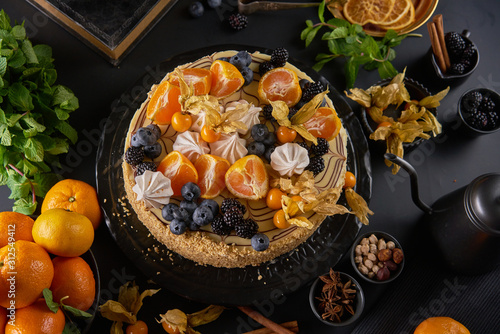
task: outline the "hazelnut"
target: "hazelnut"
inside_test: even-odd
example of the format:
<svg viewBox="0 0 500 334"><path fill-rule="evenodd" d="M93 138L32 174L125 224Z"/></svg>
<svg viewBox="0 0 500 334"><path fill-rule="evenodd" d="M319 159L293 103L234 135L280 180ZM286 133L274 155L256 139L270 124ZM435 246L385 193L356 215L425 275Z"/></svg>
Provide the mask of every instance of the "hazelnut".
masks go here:
<svg viewBox="0 0 500 334"><path fill-rule="evenodd" d="M374 265L372 261L368 259L364 260L363 264L369 269L372 269Z"/></svg>
<svg viewBox="0 0 500 334"><path fill-rule="evenodd" d="M395 248L395 243L392 241L388 241L386 244L386 246L387 248L392 250L393 249Z"/></svg>
<svg viewBox="0 0 500 334"><path fill-rule="evenodd" d="M364 265L363 264L359 264L358 267L359 270L362 274L367 275L369 273L369 269Z"/></svg>
<svg viewBox="0 0 500 334"><path fill-rule="evenodd" d="M392 250L393 254L392 258L395 263L398 264L402 262L404 258L404 255L402 250L398 248L395 248Z"/></svg>
<svg viewBox="0 0 500 334"><path fill-rule="evenodd" d="M362 255L367 255L369 252L369 246L366 244L361 246L361 251Z"/></svg>
<svg viewBox="0 0 500 334"><path fill-rule="evenodd" d="M379 239L378 244L378 250L386 249L387 248L386 243L384 239Z"/></svg>
<svg viewBox="0 0 500 334"><path fill-rule="evenodd" d="M376 275L376 276L379 281L383 281L388 279L390 277L390 273L388 268L385 266L379 270Z"/></svg>
<svg viewBox="0 0 500 334"><path fill-rule="evenodd" d="M356 264L362 263L363 259L363 258L360 254L358 257L357 255L354 259Z"/></svg>
<svg viewBox="0 0 500 334"><path fill-rule="evenodd" d="M384 263L390 271L394 271L398 269L398 265L391 260L387 260L389 261L385 261Z"/></svg>
<svg viewBox="0 0 500 334"><path fill-rule="evenodd" d="M373 234L368 238L371 245L372 244L377 244L378 240L378 238Z"/></svg>
<svg viewBox="0 0 500 334"><path fill-rule="evenodd" d="M371 269L374 274L375 274L382 268L377 265L374 265Z"/></svg>
<svg viewBox="0 0 500 334"><path fill-rule="evenodd" d="M360 245L368 245L369 243L369 242L368 238L363 238L360 243Z"/></svg>
<svg viewBox="0 0 500 334"><path fill-rule="evenodd" d="M381 249L377 255L379 261L384 262L389 260L392 259L392 250L388 249Z"/></svg>
<svg viewBox="0 0 500 334"><path fill-rule="evenodd" d="M371 260L372 262L376 262L377 260L377 258L375 254L371 253L370 252L367 256L367 259Z"/></svg>
<svg viewBox="0 0 500 334"><path fill-rule="evenodd" d="M369 245L370 249L370 253L371 253L375 255L378 253L378 249L376 244L371 244Z"/></svg>
<svg viewBox="0 0 500 334"><path fill-rule="evenodd" d="M367 278L373 279L374 278L376 274L373 272L369 272L367 276L369 277Z"/></svg>
<svg viewBox="0 0 500 334"><path fill-rule="evenodd" d="M360 255L362 254L361 249L362 246L361 245L357 245L355 248L355 255Z"/></svg>

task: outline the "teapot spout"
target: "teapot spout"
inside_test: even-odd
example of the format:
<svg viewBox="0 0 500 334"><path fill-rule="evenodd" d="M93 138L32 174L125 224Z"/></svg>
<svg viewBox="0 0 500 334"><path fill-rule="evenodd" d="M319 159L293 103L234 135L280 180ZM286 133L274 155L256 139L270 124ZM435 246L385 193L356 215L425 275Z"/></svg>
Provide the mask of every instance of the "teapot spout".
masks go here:
<svg viewBox="0 0 500 334"><path fill-rule="evenodd" d="M392 153L385 153L384 158L400 166L409 174L411 183L411 193L413 202L423 211L428 214L432 214L433 209L426 204L422 202L419 196L418 183L418 179L416 170L405 160Z"/></svg>

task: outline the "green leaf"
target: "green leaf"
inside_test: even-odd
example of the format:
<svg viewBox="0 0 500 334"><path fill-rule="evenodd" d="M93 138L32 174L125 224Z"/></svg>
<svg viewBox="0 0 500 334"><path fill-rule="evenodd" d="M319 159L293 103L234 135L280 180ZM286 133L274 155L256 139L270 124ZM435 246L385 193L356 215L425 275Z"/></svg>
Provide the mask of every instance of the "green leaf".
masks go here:
<svg viewBox="0 0 500 334"><path fill-rule="evenodd" d="M318 16L321 22L323 23L325 22L324 17L325 5L325 1L322 1L319 6L318 11Z"/></svg>
<svg viewBox="0 0 500 334"><path fill-rule="evenodd" d="M62 304L62 306L64 310L69 312L72 316L88 318L92 317L92 315L91 314L80 310L75 308L68 305Z"/></svg>
<svg viewBox="0 0 500 334"><path fill-rule="evenodd" d="M380 64L378 68L379 76L383 79L387 78L391 78L397 75L399 73L398 72L394 67L390 61L385 61L381 63Z"/></svg>
<svg viewBox="0 0 500 334"><path fill-rule="evenodd" d="M27 61L27 63L32 64L36 64L38 63L38 59L33 49L33 47L30 41L28 40L24 40L22 43L21 47L23 51Z"/></svg>
<svg viewBox="0 0 500 334"><path fill-rule="evenodd" d="M0 29L5 30L9 30L11 29L10 20L9 16L7 15L3 9L0 12Z"/></svg>
<svg viewBox="0 0 500 334"><path fill-rule="evenodd" d="M76 143L78 138L77 132L70 124L65 121L61 121L55 126L57 130L58 130L64 135L74 144Z"/></svg>
<svg viewBox="0 0 500 334"><path fill-rule="evenodd" d="M0 167L0 186L6 185L9 177L9 175L6 169L2 167L1 169Z"/></svg>
<svg viewBox="0 0 500 334"><path fill-rule="evenodd" d="M49 45L39 44L32 47L39 61L39 63L44 64L48 64L52 62L53 61L52 56L52 49Z"/></svg>
<svg viewBox="0 0 500 334"><path fill-rule="evenodd" d="M9 199L14 199L27 197L31 191L31 187L30 182L24 175L20 175L16 172L10 169L8 173L9 175L9 180L7 181L7 185L11 191Z"/></svg>
<svg viewBox="0 0 500 334"><path fill-rule="evenodd" d="M56 115L59 120L67 120L69 118L70 114L64 110L58 107L54 108Z"/></svg>
<svg viewBox="0 0 500 334"><path fill-rule="evenodd" d="M26 177L31 177L37 173L39 172L39 170L36 166L26 159L21 159L16 166L17 168L21 170Z"/></svg>
<svg viewBox="0 0 500 334"><path fill-rule="evenodd" d="M17 49L16 48L13 52L13 54L10 58L8 64L11 68L15 68L16 69L20 68L25 65L26 61L26 58L24 54L21 50Z"/></svg>
<svg viewBox="0 0 500 334"><path fill-rule="evenodd" d="M348 89L352 88L354 87L354 83L357 77L359 69L360 64L357 58L356 57L352 57L346 62L345 66L346 78L346 85Z"/></svg>
<svg viewBox="0 0 500 334"><path fill-rule="evenodd" d="M51 137L44 134L39 133L36 137L36 138L42 145L44 150L47 151L54 149L56 146L56 139L52 138Z"/></svg>
<svg viewBox="0 0 500 334"><path fill-rule="evenodd" d="M38 173L34 175L33 185L35 192L36 196L43 198L50 189L52 187L59 181L61 180L59 178L56 174L52 173Z"/></svg>
<svg viewBox="0 0 500 334"><path fill-rule="evenodd" d="M13 211L16 212L26 215L33 215L36 210L37 204L36 202L32 202L31 198L27 198L22 198L18 200L15 201L13 207Z"/></svg>
<svg viewBox="0 0 500 334"><path fill-rule="evenodd" d="M38 162L43 161L44 154L44 150L42 145L39 141L34 138L28 138L25 143L23 149L24 147L24 152L27 159L31 161L36 161Z"/></svg>
<svg viewBox="0 0 500 334"><path fill-rule="evenodd" d="M330 34L330 38L334 39L345 38L348 36L348 29L345 27L341 27L334 29Z"/></svg>
<svg viewBox="0 0 500 334"><path fill-rule="evenodd" d="M21 119L30 127L35 129L39 132L44 132L46 128L45 126L37 122L33 117L27 115Z"/></svg>
<svg viewBox="0 0 500 334"><path fill-rule="evenodd" d="M19 120L24 116L21 114L13 114L9 116L7 120L7 124L9 127L13 127L18 124Z"/></svg>
<svg viewBox="0 0 500 334"><path fill-rule="evenodd" d="M67 153L69 149L69 144L66 140L59 138L54 138L55 142L55 147L47 150L47 154L48 153L52 155L57 155L65 153Z"/></svg>
<svg viewBox="0 0 500 334"><path fill-rule="evenodd" d="M317 33L321 28L321 26L317 26L310 31L306 37L305 42L306 47L310 45L310 44L313 40L315 37Z"/></svg>
<svg viewBox="0 0 500 334"><path fill-rule="evenodd" d="M5 57L0 57L0 77L3 77L5 75L7 68L7 58Z"/></svg>
<svg viewBox="0 0 500 334"><path fill-rule="evenodd" d="M15 82L9 89L8 97L10 102L14 107L20 111L29 111L34 109L32 98L28 89L21 83Z"/></svg>
<svg viewBox="0 0 500 334"><path fill-rule="evenodd" d="M43 73L43 78L46 84L50 86L51 86L56 82L57 76L57 72L53 69L45 69L45 71Z"/></svg>
<svg viewBox="0 0 500 334"><path fill-rule="evenodd" d="M81 334L81 333L76 324L71 322L66 322L62 334Z"/></svg>
<svg viewBox="0 0 500 334"><path fill-rule="evenodd" d="M11 33L14 37L15 39L20 40L24 40L26 37L26 31L24 27L20 25L17 25L12 28Z"/></svg>
<svg viewBox="0 0 500 334"><path fill-rule="evenodd" d="M29 138L37 135L38 133L38 131L34 128L31 128L23 130L23 134L25 138Z"/></svg>
<svg viewBox="0 0 500 334"><path fill-rule="evenodd" d="M51 290L47 288L44 288L42 292L48 308L54 313L57 313L59 309L59 304L53 300L53 295Z"/></svg>
<svg viewBox="0 0 500 334"><path fill-rule="evenodd" d="M5 124L1 124L3 125L0 125L0 144L4 146L11 146L12 144L12 136L8 128Z"/></svg>

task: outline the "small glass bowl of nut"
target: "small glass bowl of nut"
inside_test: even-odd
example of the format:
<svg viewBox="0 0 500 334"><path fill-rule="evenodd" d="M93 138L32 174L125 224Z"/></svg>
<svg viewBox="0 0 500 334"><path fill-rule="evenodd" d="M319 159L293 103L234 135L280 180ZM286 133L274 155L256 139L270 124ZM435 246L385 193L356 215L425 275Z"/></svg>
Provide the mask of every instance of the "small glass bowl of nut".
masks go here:
<svg viewBox="0 0 500 334"><path fill-rule="evenodd" d="M404 266L405 260L404 254L401 246L395 238L386 232L378 231L373 232L369 232L359 236L353 245L350 256L352 265L357 273L364 279L369 282L379 284L390 282L397 278L402 271Z"/></svg>

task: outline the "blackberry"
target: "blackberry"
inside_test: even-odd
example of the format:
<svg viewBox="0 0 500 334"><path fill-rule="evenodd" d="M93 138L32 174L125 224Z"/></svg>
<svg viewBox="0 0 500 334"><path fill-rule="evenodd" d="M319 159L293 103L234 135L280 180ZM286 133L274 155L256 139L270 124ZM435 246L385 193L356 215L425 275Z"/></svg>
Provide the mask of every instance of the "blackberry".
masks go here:
<svg viewBox="0 0 500 334"><path fill-rule="evenodd" d="M234 228L237 225L242 223L243 219L243 215L242 212L236 207L234 206L230 208L224 213L223 217L225 224L229 226Z"/></svg>
<svg viewBox="0 0 500 334"><path fill-rule="evenodd" d="M250 239L257 233L258 229L258 224L252 219L246 219L241 221L241 223L235 225L235 229L236 235L242 238L249 239Z"/></svg>
<svg viewBox="0 0 500 334"><path fill-rule="evenodd" d="M286 62L288 61L289 55L288 51L284 48L282 47L278 47L280 48L276 48L271 54L271 57L270 62L276 67L281 67L285 66Z"/></svg>
<svg viewBox="0 0 500 334"><path fill-rule="evenodd" d="M306 102L310 101L315 96L318 94L322 93L324 90L323 85L319 82L308 82L310 83L306 83L302 92L302 97L301 99Z"/></svg>
<svg viewBox="0 0 500 334"><path fill-rule="evenodd" d="M462 53L462 60L467 60L471 61L475 55L476 53L476 49L473 44L468 44L470 45L467 45Z"/></svg>
<svg viewBox="0 0 500 334"><path fill-rule="evenodd" d="M462 101L463 106L469 111L475 109L477 109L480 105L483 98L482 94L478 91L474 91L469 93L465 95Z"/></svg>
<svg viewBox="0 0 500 334"><path fill-rule="evenodd" d="M247 27L248 23L248 17L242 14L238 13L233 13L228 17L229 24L233 29L238 31L243 29Z"/></svg>
<svg viewBox="0 0 500 334"><path fill-rule="evenodd" d="M267 72L275 68L275 66L269 61L263 61L259 66L259 74L262 76Z"/></svg>
<svg viewBox="0 0 500 334"><path fill-rule="evenodd" d="M272 115L273 107L270 105L265 105L262 109L262 111L263 115L266 120L275 120L275 119Z"/></svg>
<svg viewBox="0 0 500 334"><path fill-rule="evenodd" d="M451 55L452 56L456 58L461 56L462 53L466 46L465 42L461 35L456 32L450 32L445 35L445 42L447 49Z"/></svg>
<svg viewBox="0 0 500 334"><path fill-rule="evenodd" d="M494 102L491 98L487 97L483 97L483 99L480 106L481 111L485 112L489 112L493 111L495 107L495 103Z"/></svg>
<svg viewBox="0 0 500 334"><path fill-rule="evenodd" d="M311 158L310 159L309 165L306 168L306 170L312 171L314 175L315 176L322 172L325 168L324 159L320 156L315 156Z"/></svg>
<svg viewBox="0 0 500 334"><path fill-rule="evenodd" d="M215 217L211 223L211 227L213 232L221 236L225 236L229 235L232 230L232 228L227 225L224 221L224 220L223 216L219 214L220 215L215 216Z"/></svg>
<svg viewBox="0 0 500 334"><path fill-rule="evenodd" d="M145 155L143 150L142 147L130 147L126 150L125 155L125 161L130 165L134 166L140 163L144 160Z"/></svg>
<svg viewBox="0 0 500 334"><path fill-rule="evenodd" d="M468 119L468 123L469 121L470 125L477 129L481 130L485 130L487 128L488 124L488 119L487 114L481 111L477 111L477 112L472 113L470 117Z"/></svg>
<svg viewBox="0 0 500 334"><path fill-rule="evenodd" d="M311 153L317 156L322 156L328 152L329 150L329 145L328 141L324 138L317 138L317 145L313 144L311 146Z"/></svg>
<svg viewBox="0 0 500 334"><path fill-rule="evenodd" d="M142 162L136 165L136 175L139 176L143 174L147 170L154 172L156 172L157 168L156 164L153 162Z"/></svg>
<svg viewBox="0 0 500 334"><path fill-rule="evenodd" d="M488 120L491 127L492 128L496 128L498 123L499 117L498 113L494 112L496 111L492 111L488 113L487 114Z"/></svg>
<svg viewBox="0 0 500 334"><path fill-rule="evenodd" d="M464 64L460 63L452 63L450 67L450 72L453 74L462 74L466 72L466 68L465 68Z"/></svg>
<svg viewBox="0 0 500 334"><path fill-rule="evenodd" d="M220 209L223 214L227 212L230 208L235 206L236 207L240 210L242 214L245 214L246 212L246 207L240 202L237 199L233 198L227 198L223 200L221 204Z"/></svg>
<svg viewBox="0 0 500 334"><path fill-rule="evenodd" d="M293 107L290 107L289 110L288 119L291 119L298 111L299 110Z"/></svg>
<svg viewBox="0 0 500 334"><path fill-rule="evenodd" d="M308 155L309 155L313 154L311 152L311 147L309 145L308 146L306 142L297 142L298 145L306 149L308 153Z"/></svg>

